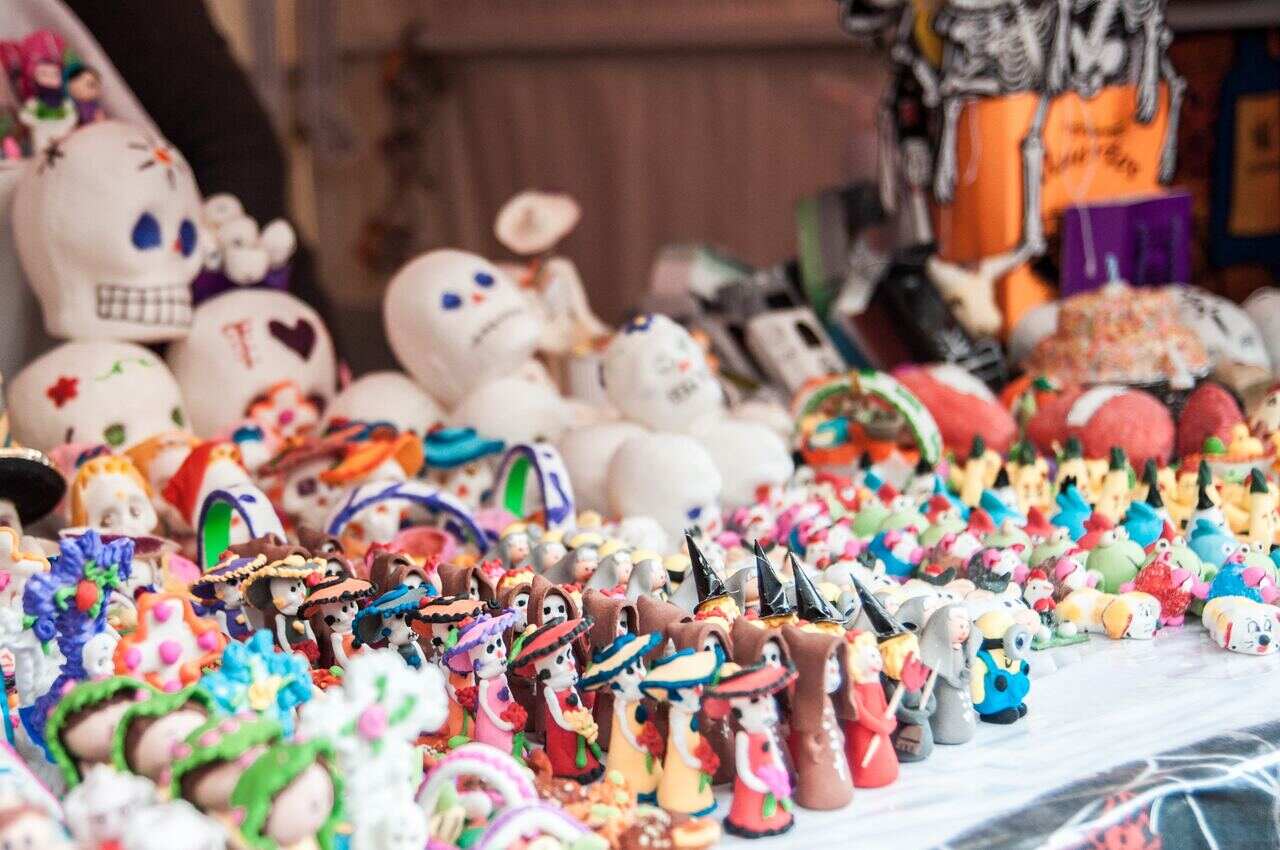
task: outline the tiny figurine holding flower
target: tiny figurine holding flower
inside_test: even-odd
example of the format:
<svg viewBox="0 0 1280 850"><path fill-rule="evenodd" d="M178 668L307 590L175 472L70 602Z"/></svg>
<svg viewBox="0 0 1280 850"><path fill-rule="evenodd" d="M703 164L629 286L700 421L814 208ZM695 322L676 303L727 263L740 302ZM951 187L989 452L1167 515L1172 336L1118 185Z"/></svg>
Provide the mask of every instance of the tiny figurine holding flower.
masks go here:
<svg viewBox="0 0 1280 850"><path fill-rule="evenodd" d="M661 643L662 635L656 632L642 637L625 632L595 654L580 683L585 690L593 691L607 687L614 695L610 741L606 764L607 771L620 773L639 802L654 804L662 771L663 739L646 705L641 687L646 675L644 658Z"/></svg>
<svg viewBox="0 0 1280 850"><path fill-rule="evenodd" d="M353 626L362 603L372 597L374 590L371 583L362 579L350 577L339 577L317 585L299 609L299 614L308 620L317 639L319 653L317 663L318 668L346 667L355 650Z"/></svg>
<svg viewBox="0 0 1280 850"><path fill-rule="evenodd" d="M429 588L423 586L411 587L399 585L379 596L357 614L353 622L354 648L364 646L387 647L395 650L409 667L418 669L426 665L426 657L418 643L417 635L411 625L419 615L420 606L429 597Z"/></svg>
<svg viewBox="0 0 1280 850"><path fill-rule="evenodd" d="M265 627L270 629L281 650L301 652L312 664L319 660L320 648L310 623L300 612L307 598L310 586L319 580L327 563L321 559L308 558L288 546L288 553L266 563L242 580L245 602L259 613Z"/></svg>
<svg viewBox="0 0 1280 850"><path fill-rule="evenodd" d="M445 655L458 641L458 626L481 613L485 605L478 598L465 596L444 596L423 599L410 626L419 637L428 641L431 660L446 678L449 701L449 715L441 734L449 746L457 746L471 739L474 724L472 716L463 706L457 696L457 690L474 685L474 677L470 669L454 669L446 664Z"/></svg>
<svg viewBox="0 0 1280 850"><path fill-rule="evenodd" d="M796 672L791 666L761 662L753 667L729 673L708 689L704 697L704 704L709 714L722 716L729 713L740 727L735 736L735 782L731 809L724 822L725 831L741 837L754 838L782 834L794 826L791 780L780 747L772 731L780 720L774 695L795 680Z"/></svg>
<svg viewBox="0 0 1280 850"><path fill-rule="evenodd" d="M201 678L200 687L210 695L219 709L228 714L249 711L272 718L280 723L286 737L292 737L294 725L294 709L312 697L312 683L309 664L303 656L276 650L272 633L264 629L257 632L245 643L230 643L224 651L219 669L207 673Z"/></svg>
<svg viewBox="0 0 1280 850"><path fill-rule="evenodd" d="M671 812L702 818L714 811L716 804L712 791L712 778L718 765L714 752L698 731L698 720L704 687L713 681L724 657L718 649L697 651L685 649L655 662L640 686L645 694L669 703L669 726L666 756L656 794L658 806Z"/></svg>
<svg viewBox="0 0 1280 850"><path fill-rule="evenodd" d="M542 698L538 704L546 735L545 750L555 776L573 779L583 784L592 783L604 773L603 754L596 742L598 731L591 712L578 692L578 677L572 644L589 630L592 624L589 619L555 620L541 627L530 627L522 637L519 650L508 666L519 675L536 679L542 686Z"/></svg>
<svg viewBox="0 0 1280 850"><path fill-rule="evenodd" d="M514 701L507 679L507 650L503 635L515 620L515 612L508 610L493 616L484 613L462 627L453 646L444 652L443 661L453 674L474 674L476 685L454 690L458 702L475 717L474 739L520 758L524 753L524 725L527 715Z"/></svg>
<svg viewBox="0 0 1280 850"><path fill-rule="evenodd" d="M225 559L191 584L191 592L200 602L197 613L217 620L223 632L233 640L241 641L246 639L255 631L245 611L241 585L244 579L265 564L265 555L254 557L235 556Z"/></svg>

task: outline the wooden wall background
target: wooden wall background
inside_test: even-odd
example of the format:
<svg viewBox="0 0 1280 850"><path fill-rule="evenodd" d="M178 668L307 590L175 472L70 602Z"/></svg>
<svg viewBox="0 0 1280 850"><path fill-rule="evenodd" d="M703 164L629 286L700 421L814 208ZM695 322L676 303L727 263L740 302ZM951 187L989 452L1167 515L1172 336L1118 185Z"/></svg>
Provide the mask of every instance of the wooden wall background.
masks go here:
<svg viewBox="0 0 1280 850"><path fill-rule="evenodd" d="M336 327L345 353L358 369L380 364L386 356L366 327L375 320L385 277L362 265L356 250L362 226L389 198L388 173L377 143L392 117L381 83L387 57L409 24L419 26L416 44L436 58L446 80L424 140L435 188L422 207L418 249L450 244L501 257L490 229L500 203L522 188L537 187L573 192L584 208L583 222L563 247L578 263L597 308L610 320L625 314L644 290L656 249L669 242L710 241L755 264L769 264L794 253L793 205L798 196L874 172L874 112L882 82L880 57L848 40L838 27L834 0L295 0L277 0L275 44L290 77L298 62L299 30L318 6L332 8L336 22L336 96L328 107L351 131L349 148L336 153L316 150L294 118L281 122L293 154L296 215L303 231L318 250L323 285L359 331ZM270 0L207 0L242 59L254 63L250 4ZM288 102L306 113L295 91Z"/></svg>

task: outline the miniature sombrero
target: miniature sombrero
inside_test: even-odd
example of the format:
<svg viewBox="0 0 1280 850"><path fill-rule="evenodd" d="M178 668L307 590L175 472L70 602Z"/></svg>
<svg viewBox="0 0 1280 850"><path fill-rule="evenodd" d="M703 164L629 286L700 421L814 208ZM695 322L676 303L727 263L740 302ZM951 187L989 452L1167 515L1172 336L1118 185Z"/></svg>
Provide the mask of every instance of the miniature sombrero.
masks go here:
<svg viewBox="0 0 1280 850"><path fill-rule="evenodd" d="M51 460L41 452L34 449L9 446L0 448L0 498L5 498L13 502L23 524L34 523L49 513L61 500L67 489L66 480Z"/></svg>
<svg viewBox="0 0 1280 850"><path fill-rule="evenodd" d="M191 592L202 599L212 599L215 595L214 590L216 585L232 582L239 582L266 564L265 556L260 555L255 557L237 556L226 558L191 584Z"/></svg>
<svg viewBox="0 0 1280 850"><path fill-rule="evenodd" d="M379 640L383 621L387 618L412 612L415 617L423 601L427 599L429 590L423 586L411 587L399 585L378 597L356 615L353 626L356 645L374 643Z"/></svg>
<svg viewBox="0 0 1280 850"><path fill-rule="evenodd" d="M294 553L278 559L270 559L250 573L243 581L246 592L254 585L263 579L278 578L298 578L307 579L322 574L326 562L322 559L310 558Z"/></svg>
<svg viewBox="0 0 1280 850"><path fill-rule="evenodd" d="M660 699L666 694L674 690L709 684L714 678L724 660L720 649L696 651L690 648L679 651L654 662L640 688L649 696Z"/></svg>
<svg viewBox="0 0 1280 850"><path fill-rule="evenodd" d="M375 593L371 582L356 578L346 578L317 585L298 609L300 617L310 617L322 605L367 599Z"/></svg>
<svg viewBox="0 0 1280 850"><path fill-rule="evenodd" d="M655 649L662 640L662 634L656 632L641 636L629 633L620 635L608 646L596 652L591 663L583 673L579 681L580 687L590 690L605 684L620 670Z"/></svg>
<svg viewBox="0 0 1280 850"><path fill-rule="evenodd" d="M375 439L348 444L346 457L334 467L321 473L320 479L330 485L347 485L362 479L388 460L394 460L401 468L407 478L413 479L422 468L424 460L422 441L413 433L407 432L388 439Z"/></svg>
<svg viewBox="0 0 1280 850"><path fill-rule="evenodd" d="M524 256L540 254L551 249L575 228L580 219L581 209L574 197L566 194L526 190L509 199L499 211L495 221L494 230L497 240L514 253Z"/></svg>
<svg viewBox="0 0 1280 850"><path fill-rule="evenodd" d="M419 612L415 620L424 623L455 623L477 616L484 610L486 602L474 598L462 596L431 596L421 602Z"/></svg>
<svg viewBox="0 0 1280 850"><path fill-rule="evenodd" d="M796 679L798 673L789 661L782 665L762 662L726 675L704 693L704 699L728 701L732 699L760 697L777 693Z"/></svg>
<svg viewBox="0 0 1280 850"><path fill-rule="evenodd" d="M442 654L445 664L455 673L472 673L472 665L468 657L470 650L484 643L495 635L500 635L510 628L515 619L515 611L505 610L494 615L482 614L460 629L456 643Z"/></svg>
<svg viewBox="0 0 1280 850"><path fill-rule="evenodd" d="M508 668L523 675L527 671L531 670L533 663L552 654L587 632L593 623L589 617L575 619L559 619L540 627L527 629L517 642L518 649L508 664Z"/></svg>
<svg viewBox="0 0 1280 850"><path fill-rule="evenodd" d="M423 440L426 467L438 469L452 469L503 450L505 444L502 440L481 437L473 428L441 428L428 433Z"/></svg>

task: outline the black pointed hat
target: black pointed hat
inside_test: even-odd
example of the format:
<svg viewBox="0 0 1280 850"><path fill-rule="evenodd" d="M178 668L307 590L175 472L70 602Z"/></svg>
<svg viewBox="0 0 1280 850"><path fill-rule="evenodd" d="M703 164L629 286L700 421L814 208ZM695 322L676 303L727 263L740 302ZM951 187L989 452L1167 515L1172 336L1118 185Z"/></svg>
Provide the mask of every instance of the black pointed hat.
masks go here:
<svg viewBox="0 0 1280 850"><path fill-rule="evenodd" d="M754 548L757 576L757 584L759 603L759 613L761 618L784 616L795 613L795 609L788 600L785 587L757 540Z"/></svg>
<svg viewBox="0 0 1280 850"><path fill-rule="evenodd" d="M730 595L722 579L712 568L696 544L693 535L686 532L686 541L690 563L689 571L692 575L700 604L709 600L724 597Z"/></svg>
<svg viewBox="0 0 1280 850"><path fill-rule="evenodd" d="M1155 509L1164 508L1163 500L1159 492L1157 466L1155 459L1148 459L1144 467L1143 478L1148 487L1147 495L1145 500L1148 505Z"/></svg>
<svg viewBox="0 0 1280 850"><path fill-rule="evenodd" d="M1197 477L1198 497L1196 510L1207 510L1213 508L1214 504L1209 494L1209 488L1212 483L1212 474L1207 462L1202 459L1197 472Z"/></svg>
<svg viewBox="0 0 1280 850"><path fill-rule="evenodd" d="M843 623L844 618L840 613L818 590L804 568L789 550L787 556L794 578L796 610L800 618L812 623Z"/></svg>
<svg viewBox="0 0 1280 850"><path fill-rule="evenodd" d="M849 576L861 603L862 609L876 634L878 640L882 641L895 636L904 632L905 628L888 610L880 599L876 596L856 577Z"/></svg>
<svg viewBox="0 0 1280 850"><path fill-rule="evenodd" d="M997 490L1011 486L1010 481L1006 465L1002 465L999 470L993 484L993 489Z"/></svg>
<svg viewBox="0 0 1280 850"><path fill-rule="evenodd" d="M1264 494L1270 492L1263 473L1258 468L1253 468L1250 473L1250 492Z"/></svg>

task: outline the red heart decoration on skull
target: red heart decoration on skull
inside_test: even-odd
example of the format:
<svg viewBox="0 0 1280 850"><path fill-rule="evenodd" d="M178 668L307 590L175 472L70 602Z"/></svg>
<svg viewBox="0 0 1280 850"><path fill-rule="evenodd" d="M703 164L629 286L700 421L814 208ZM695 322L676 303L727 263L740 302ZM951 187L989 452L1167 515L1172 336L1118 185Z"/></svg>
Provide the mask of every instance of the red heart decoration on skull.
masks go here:
<svg viewBox="0 0 1280 850"><path fill-rule="evenodd" d="M316 342L316 332L312 324L306 318L298 318L292 327L281 321L273 319L268 324L269 333L284 345L293 351L304 361L310 358Z"/></svg>

